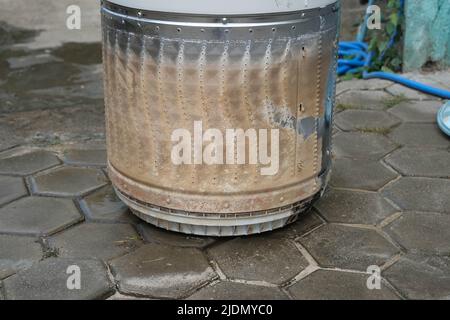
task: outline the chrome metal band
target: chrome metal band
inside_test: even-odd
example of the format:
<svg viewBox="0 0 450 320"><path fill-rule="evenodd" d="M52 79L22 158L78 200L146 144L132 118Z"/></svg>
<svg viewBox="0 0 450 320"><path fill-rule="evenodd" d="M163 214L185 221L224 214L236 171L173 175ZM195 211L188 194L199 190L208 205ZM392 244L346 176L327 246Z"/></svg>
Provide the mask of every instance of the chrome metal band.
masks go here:
<svg viewBox="0 0 450 320"><path fill-rule="evenodd" d="M250 212L246 214L211 214L185 212L162 207L155 206L138 200L116 189L117 194L120 199L131 208L132 212L140 218L149 223L161 228L171 231L204 236L241 236L261 233L278 229L297 221L299 215L309 210L313 202L321 194L319 193L302 201L291 205L270 210L258 212Z"/></svg>
<svg viewBox="0 0 450 320"><path fill-rule="evenodd" d="M187 23L210 23L222 25L225 24L261 24L268 23L273 24L277 22L281 23L314 17L318 15L326 15L339 11L339 2L332 4L322 8L316 8L298 11L294 11L282 13L244 15L215 15L195 14L173 13L167 12L151 11L126 7L115 4L106 0L102 0L102 8L107 11L126 16L130 18L136 18L142 20L150 20L161 21L166 24L173 24L174 22Z"/></svg>
<svg viewBox="0 0 450 320"><path fill-rule="evenodd" d="M299 29L301 34L335 28L339 9L338 3L322 8L317 8L280 14L217 16L209 15L194 15L138 10L117 5L104 0L102 4L102 14L108 25L115 29L120 29L136 33L143 33L149 36L161 36L173 38L187 38L232 40L245 39L266 39L269 35L275 37L294 37L299 34Z"/></svg>

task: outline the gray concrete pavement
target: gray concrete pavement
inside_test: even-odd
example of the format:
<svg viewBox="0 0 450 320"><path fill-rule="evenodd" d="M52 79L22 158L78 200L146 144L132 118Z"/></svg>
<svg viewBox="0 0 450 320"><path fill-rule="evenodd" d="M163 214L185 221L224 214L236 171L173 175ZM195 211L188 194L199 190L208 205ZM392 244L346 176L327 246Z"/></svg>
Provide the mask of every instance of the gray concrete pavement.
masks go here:
<svg viewBox="0 0 450 320"><path fill-rule="evenodd" d="M313 209L292 225L278 231L252 237L219 239L187 236L158 229L139 220L116 198L105 170L106 163L101 62L96 1L0 0L0 165L0 299L35 299L46 298L85 299L174 298L207 299L421 299L450 298L450 250L448 232L450 212L449 194L450 190L450 139L439 132L435 122L435 112L442 101L379 80L339 82L335 122L333 173L329 190ZM64 30L65 6L77 2L87 9L85 27L80 35ZM446 88L450 83L450 71L408 75ZM82 290L70 291L66 288L67 268L72 265L80 266L82 281ZM380 266L382 279L379 290L368 290L366 269L372 265ZM58 19L47 19L52 12ZM43 30L39 34L26 29Z"/></svg>

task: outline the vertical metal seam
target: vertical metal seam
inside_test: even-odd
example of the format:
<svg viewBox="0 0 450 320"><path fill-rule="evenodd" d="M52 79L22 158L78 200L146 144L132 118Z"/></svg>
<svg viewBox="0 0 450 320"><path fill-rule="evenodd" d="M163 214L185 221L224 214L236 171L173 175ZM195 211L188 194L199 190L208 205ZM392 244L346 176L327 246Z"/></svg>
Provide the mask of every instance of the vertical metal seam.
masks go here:
<svg viewBox="0 0 450 320"><path fill-rule="evenodd" d="M301 88L300 83L302 83L299 78L303 76L303 71L302 73L300 69L302 66L304 64L299 61L304 58L303 51L302 49L304 45L303 40L300 42L301 48L301 54L299 54L296 60L296 71L297 69L296 76L296 103L295 107L296 113L294 126L295 130L295 156L294 158L295 162L293 168L294 172L294 176L298 176L297 162L298 164L298 148L299 130L298 130L300 114L300 105L303 103L299 101L299 97L301 96L300 92Z"/></svg>
<svg viewBox="0 0 450 320"><path fill-rule="evenodd" d="M319 154L318 156L319 133L318 134L319 126L320 107L321 97L321 87L322 65L322 38L323 22L323 18L324 17L320 16L320 28L318 42L317 67L316 72L317 70L316 77L316 97L315 120L315 132L314 155L313 168L314 166L314 174L318 174L319 170L318 169L318 160ZM315 188L317 189L318 185L318 181L317 177L314 181Z"/></svg>
<svg viewBox="0 0 450 320"><path fill-rule="evenodd" d="M332 57L334 65L333 68L333 75L331 75L335 78L333 80L334 86L332 94L332 107L331 105L332 110L329 131L330 129L329 148L329 154L330 162L331 160L332 154L331 154L333 146L333 134L334 126L333 124L335 115L336 95L336 82L338 63L338 35L337 30L335 30L336 36L334 42L334 53ZM331 163L329 164L331 167Z"/></svg>

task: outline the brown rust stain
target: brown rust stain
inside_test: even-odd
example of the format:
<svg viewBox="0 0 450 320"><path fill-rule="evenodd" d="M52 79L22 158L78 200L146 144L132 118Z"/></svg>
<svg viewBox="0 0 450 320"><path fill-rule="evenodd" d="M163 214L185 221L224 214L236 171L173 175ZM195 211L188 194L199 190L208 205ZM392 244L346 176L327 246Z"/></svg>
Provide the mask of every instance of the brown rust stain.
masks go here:
<svg viewBox="0 0 450 320"><path fill-rule="evenodd" d="M317 178L320 171L322 149L320 137L316 133L308 135L299 134L298 124L302 119L323 117L328 73L331 61L332 45L320 46L318 35L306 38L288 39L255 43L242 42L220 43L208 43L184 41L181 47L180 40L142 39L124 39L126 34L107 31L104 51L108 152L110 166L120 173L113 175L113 181L119 189L138 199L158 205L191 211L214 210L221 212L247 208L251 210L264 210L296 202L309 197L318 191L321 186ZM183 128L193 132L194 121L203 121L203 129L216 128L225 133L225 129L280 129L280 160L278 173L273 176L262 176L257 165L173 165L170 156L173 143L169 140L174 129ZM240 203L224 209L223 203L236 202ZM282 201L271 196L281 194L285 190ZM125 177L135 182L131 186ZM317 70L319 56L322 62ZM115 39L116 35L120 41L120 47Z"/></svg>

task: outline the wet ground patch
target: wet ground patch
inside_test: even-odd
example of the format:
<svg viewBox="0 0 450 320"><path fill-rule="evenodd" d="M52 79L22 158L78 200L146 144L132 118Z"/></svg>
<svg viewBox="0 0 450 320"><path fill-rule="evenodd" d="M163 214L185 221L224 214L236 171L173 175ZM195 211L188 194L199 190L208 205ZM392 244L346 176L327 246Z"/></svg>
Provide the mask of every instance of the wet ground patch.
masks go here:
<svg viewBox="0 0 450 320"><path fill-rule="evenodd" d="M44 109L50 109L80 106L96 106L103 109L103 97L101 63L101 43L67 43L57 48L31 50L17 45L24 42L29 41L40 33L37 31L23 30L9 25L0 21L0 113L10 113Z"/></svg>

